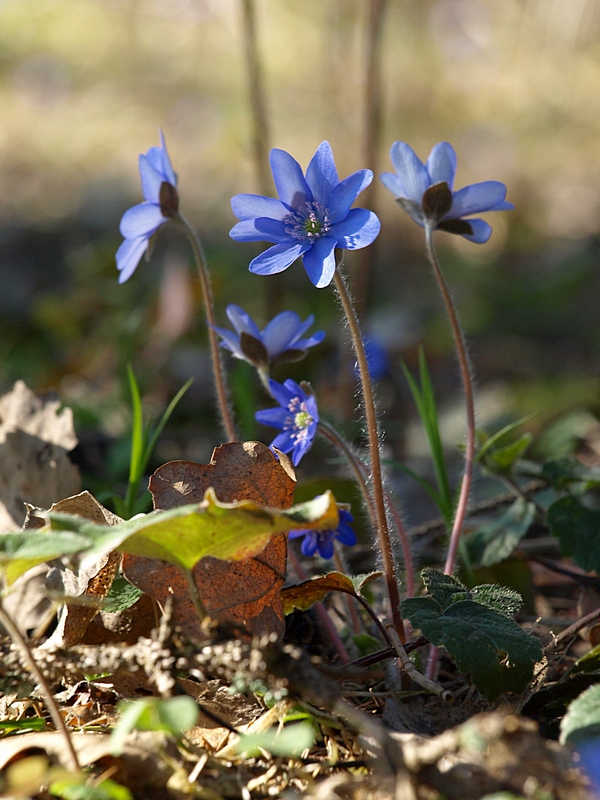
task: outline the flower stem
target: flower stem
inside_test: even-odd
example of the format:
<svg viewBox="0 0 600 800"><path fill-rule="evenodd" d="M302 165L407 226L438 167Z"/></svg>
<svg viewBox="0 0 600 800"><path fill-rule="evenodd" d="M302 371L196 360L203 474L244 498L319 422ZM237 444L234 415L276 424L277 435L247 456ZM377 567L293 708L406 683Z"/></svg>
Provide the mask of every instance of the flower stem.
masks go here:
<svg viewBox="0 0 600 800"><path fill-rule="evenodd" d="M467 424L465 455L465 460L462 483L454 519L444 571L448 574L453 574L461 534L467 510L473 473L476 434L475 423L474 389L465 340L451 296L444 278L433 242L433 227L431 223L425 226L426 250L445 304L455 342L465 397Z"/></svg>
<svg viewBox="0 0 600 800"><path fill-rule="evenodd" d="M208 332L211 354L211 358L217 398L223 425L228 441L236 441L236 434L230 405L228 399L222 361L217 336L214 327L216 323L214 311L214 305L209 275L206 263L206 259L199 239L196 232L180 212L173 220L182 224L192 248L198 269L199 278L203 295L206 316L208 324Z"/></svg>
<svg viewBox="0 0 600 800"><path fill-rule="evenodd" d="M71 772L79 772L81 768L69 731L56 703L45 677L37 664L25 639L17 626L0 601L0 621L14 642L21 651L22 656L32 676L38 683L46 705L56 729L62 733L65 742L70 764Z"/></svg>
<svg viewBox="0 0 600 800"><path fill-rule="evenodd" d="M405 642L405 631L400 609L400 601L393 550L387 519L379 443L379 435L373 390L363 341L358 320L346 282L338 266L334 274L335 286L348 322L358 364L364 404L369 445L373 500L384 573L388 594L392 619L401 641Z"/></svg>

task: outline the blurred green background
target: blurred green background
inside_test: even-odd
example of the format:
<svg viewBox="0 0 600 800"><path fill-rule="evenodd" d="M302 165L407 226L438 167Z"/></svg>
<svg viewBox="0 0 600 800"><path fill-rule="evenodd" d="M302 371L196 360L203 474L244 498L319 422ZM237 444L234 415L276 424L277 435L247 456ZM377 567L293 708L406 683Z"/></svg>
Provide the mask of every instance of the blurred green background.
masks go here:
<svg viewBox="0 0 600 800"><path fill-rule="evenodd" d="M226 325L225 306L233 301L245 307L262 327L282 307L316 316L328 339L305 360L274 377L312 380L323 411L355 436L353 384L343 369L352 365L332 289L314 290L299 263L274 280L250 275L246 265L262 248L230 241L230 198L234 193L261 190L255 155L243 0L1 0L0 15L0 391L21 377L37 392L54 387L74 410L88 482L108 487L125 477L130 411L125 371L130 360L139 378L148 413L156 416L190 375L197 378L160 443L155 462L178 458L205 461L221 438L213 407L204 317L188 244L167 228L160 233L154 255L125 286L118 286L114 255L121 239L117 225L125 209L141 200L136 158L157 142L162 127L179 180L181 208L198 229L208 251L218 319ZM539 451L568 452L595 429L599 395L600 70L600 2L593 0L336 0L259 0L254 4L257 48L263 73L270 145L288 150L305 166L321 140L330 140L342 178L358 168L389 169L388 148L397 138L409 142L423 160L437 141L450 140L458 154L457 186L490 178L505 182L516 211L488 216L495 232L483 247L439 232L436 242L468 335L479 388L479 422L491 429L534 410L542 412L528 427L543 434ZM447 444L452 448L465 431L452 341L422 246L422 231L407 218L376 179L373 190L358 201L377 210L384 227L373 249L346 257L368 332L386 347L390 368L378 387L390 455L418 465L427 451L399 365L402 358L414 369L419 345L424 345L438 394ZM269 405L248 365L227 358L242 434L270 441L272 433L253 424L254 409ZM306 469L321 468L332 453L318 445L306 460Z"/></svg>

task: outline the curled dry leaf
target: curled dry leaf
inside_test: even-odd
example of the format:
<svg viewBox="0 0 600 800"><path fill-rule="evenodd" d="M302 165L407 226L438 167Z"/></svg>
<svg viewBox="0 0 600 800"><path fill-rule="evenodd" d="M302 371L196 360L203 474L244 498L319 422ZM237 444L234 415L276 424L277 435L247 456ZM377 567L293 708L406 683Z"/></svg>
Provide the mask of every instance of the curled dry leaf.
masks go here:
<svg viewBox="0 0 600 800"><path fill-rule="evenodd" d="M292 505L295 485L295 474L290 461L281 453L277 459L266 445L258 442L225 444L215 449L210 463L206 465L183 461L169 462L158 469L151 478L149 488L153 496L155 509L164 510L203 500L206 490L211 486L220 502L248 500L275 508L287 509ZM281 590L285 578L287 559L287 539L283 533L274 535L261 553L251 558L232 563L209 557L201 560L193 569L194 579L205 608L211 617L240 624L251 633L276 633L281 637L284 629L284 615L281 600ZM204 638L197 615L189 598L185 579L180 570L161 561L128 554L124 557L123 568L127 579L154 598L162 605L171 597L173 623L190 636Z"/></svg>

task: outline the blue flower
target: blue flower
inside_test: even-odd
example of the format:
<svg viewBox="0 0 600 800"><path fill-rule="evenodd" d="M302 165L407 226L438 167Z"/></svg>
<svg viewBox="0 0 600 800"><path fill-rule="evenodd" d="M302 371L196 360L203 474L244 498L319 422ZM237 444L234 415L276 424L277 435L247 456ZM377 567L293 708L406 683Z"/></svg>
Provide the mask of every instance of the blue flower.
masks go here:
<svg viewBox="0 0 600 800"><path fill-rule="evenodd" d="M499 181L487 181L469 185L457 191L453 190L456 167L456 155L452 146L446 142L438 143L432 150L424 165L407 143L396 141L391 148L390 155L396 173L383 173L380 179L414 221L423 227L432 221L435 228L459 235L476 243L484 243L491 237L492 227L480 218L463 219L473 214L514 209L513 205L505 200L507 187Z"/></svg>
<svg viewBox="0 0 600 800"><path fill-rule="evenodd" d="M273 318L261 332L248 314L240 307L231 303L226 310L227 315L236 332L218 326L213 327L222 338L221 346L230 351L234 356L257 366L266 368L274 362L298 360L304 356L307 349L321 343L325 336L325 331L319 331L307 338L301 338L314 322L314 316L310 315L303 323L294 311L284 311Z"/></svg>
<svg viewBox="0 0 600 800"><path fill-rule="evenodd" d="M126 211L121 220L120 231L125 238L116 255L117 267L120 272L119 283L123 283L129 279L136 269L143 254L147 251L152 237L163 224L176 215L178 210L177 177L173 170L166 148L164 137L160 130L161 146L150 148L146 154L139 157L139 166L144 202L133 207Z"/></svg>
<svg viewBox="0 0 600 800"><path fill-rule="evenodd" d="M285 453L292 453L292 461L295 467L311 446L317 431L319 416L316 400L312 395L308 395L296 382L290 379L286 380L283 385L271 379L269 383L269 388L274 399L279 403L280 407L256 412L255 417L257 421L266 425L280 429L281 433L276 436L270 446L278 449Z"/></svg>
<svg viewBox="0 0 600 800"><path fill-rule="evenodd" d="M370 170L359 170L340 182L329 143L325 140L317 150L304 175L300 166L287 152L276 148L271 151L270 160L274 180L280 200L249 194L240 194L233 197L231 203L233 211L240 221L230 232L231 238L242 242L265 241L275 244L251 262L249 271L263 275L275 274L284 270L300 257L311 282L318 288L327 287L332 280L336 266L334 252L335 248L354 250L367 246L373 242L380 230L380 221L373 212L360 208L351 208L359 193L371 183L373 175Z"/></svg>
<svg viewBox="0 0 600 800"><path fill-rule="evenodd" d="M385 346L381 340L372 336L364 336L364 344L368 367L370 375L373 381L377 381L384 377L389 371L389 358ZM354 364L354 371L356 378L361 377L357 360Z"/></svg>
<svg viewBox="0 0 600 800"><path fill-rule="evenodd" d="M356 534L349 525L355 520L349 511L339 507L339 523L336 529L332 530L319 531L313 530L298 530L289 532L289 538L297 538L301 536L305 536L300 549L305 556L313 556L317 550L323 559L331 559L334 554L334 539L346 545L351 546L356 544Z"/></svg>

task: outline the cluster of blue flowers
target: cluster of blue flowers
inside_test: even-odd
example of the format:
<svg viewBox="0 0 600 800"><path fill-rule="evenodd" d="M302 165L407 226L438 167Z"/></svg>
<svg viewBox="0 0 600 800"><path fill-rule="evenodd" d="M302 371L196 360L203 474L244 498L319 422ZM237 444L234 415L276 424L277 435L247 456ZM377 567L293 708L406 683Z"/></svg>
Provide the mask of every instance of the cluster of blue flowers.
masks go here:
<svg viewBox="0 0 600 800"><path fill-rule="evenodd" d="M229 231L232 239L242 242L264 241L273 245L251 261L249 271L262 275L279 274L300 258L311 282L319 289L331 284L336 270L335 249L358 250L371 244L380 232L380 220L371 210L352 207L359 194L372 182L373 172L361 169L340 181L329 142L321 143L304 173L299 163L287 151L272 149L269 161L279 199L251 194L237 194L230 203L239 222ZM226 313L235 331L214 326L222 341L220 346L259 369L278 407L256 412L257 421L280 430L270 446L290 455L296 466L312 445L320 421L315 397L290 378L281 384L267 376L274 365L304 357L307 350L323 341L324 331L305 337L315 318L311 315L303 323L294 311L284 311L268 323L262 332L241 306L229 305ZM492 233L491 225L474 215L514 208L506 199L506 185L496 181L484 181L455 191L456 153L448 142L437 143L424 164L407 143L397 141L392 145L390 155L394 171L381 174L383 184L418 225L463 236L474 243L485 243ZM144 254L148 254L157 231L165 223L178 217L177 177L174 173L161 131L161 144L140 156L139 165L144 201L125 212L120 227L124 240L116 254L121 284L131 277ZM302 550L307 556L318 552L325 558L332 558L334 539L348 545L356 542L350 513L341 509L339 527L333 531L296 531L291 537L304 536Z"/></svg>

